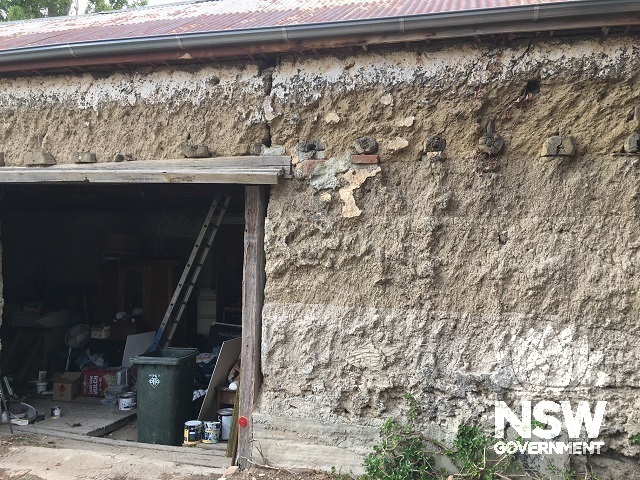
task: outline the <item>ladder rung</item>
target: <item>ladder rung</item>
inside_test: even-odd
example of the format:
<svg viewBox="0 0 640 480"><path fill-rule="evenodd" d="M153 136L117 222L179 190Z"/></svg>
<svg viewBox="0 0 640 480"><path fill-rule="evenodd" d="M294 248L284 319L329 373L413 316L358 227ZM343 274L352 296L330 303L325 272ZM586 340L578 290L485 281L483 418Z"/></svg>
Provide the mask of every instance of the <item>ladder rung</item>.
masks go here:
<svg viewBox="0 0 640 480"><path fill-rule="evenodd" d="M173 302L171 302L170 305L172 307L176 305L181 305L186 304L188 303L188 299L186 300L179 301Z"/></svg>

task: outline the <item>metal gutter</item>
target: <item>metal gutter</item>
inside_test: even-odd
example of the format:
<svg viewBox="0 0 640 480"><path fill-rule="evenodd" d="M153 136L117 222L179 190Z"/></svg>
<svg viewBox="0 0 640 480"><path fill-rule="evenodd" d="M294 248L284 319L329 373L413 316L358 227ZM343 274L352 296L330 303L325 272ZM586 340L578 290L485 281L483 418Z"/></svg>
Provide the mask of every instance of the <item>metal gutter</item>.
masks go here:
<svg viewBox="0 0 640 480"><path fill-rule="evenodd" d="M272 45L296 43L299 50L304 50L305 44L312 41L335 40L342 38L395 37L424 35L424 39L433 38L449 38L507 32L557 30L609 25L606 20L610 18L617 25L640 24L640 0L580 0L561 3L483 9L433 14L332 22L313 24L183 34L178 35L129 38L22 48L12 50L0 51L0 66L29 63L29 68L37 68L38 61L50 65L57 60L78 60L78 65L86 64L83 59L132 55L169 51L188 52L192 50L234 48L236 52L244 47L268 44Z"/></svg>

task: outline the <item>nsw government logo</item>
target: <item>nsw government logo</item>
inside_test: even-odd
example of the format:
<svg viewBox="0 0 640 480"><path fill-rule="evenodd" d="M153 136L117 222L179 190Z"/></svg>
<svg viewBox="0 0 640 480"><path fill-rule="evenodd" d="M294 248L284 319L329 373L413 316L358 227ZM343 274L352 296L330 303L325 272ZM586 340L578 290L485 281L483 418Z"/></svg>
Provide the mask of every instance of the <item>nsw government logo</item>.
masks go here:
<svg viewBox="0 0 640 480"><path fill-rule="evenodd" d="M570 401L541 401L532 406L532 401L523 400L520 418L504 402L500 401L495 404L495 437L503 440L506 422L518 433L521 439L510 441L498 441L494 446L495 452L499 454L513 454L517 453L538 454L599 454L604 442L588 441L579 441L583 424L589 440L598 438L606 408L607 401L598 401L592 414L589 403L584 401L578 402L574 413ZM571 442L551 441L561 435L563 422ZM532 441L532 436L548 441Z"/></svg>
<svg viewBox="0 0 640 480"><path fill-rule="evenodd" d="M495 403L495 436L498 441L493 447L497 454L599 454L604 442L593 440L598 438L607 407L607 401L588 402L570 398L572 392L583 396L586 389L593 387L594 368L601 353L590 349L587 335L582 335L570 328L560 328L550 324L542 328L532 328L521 336L512 335L508 347L499 352L498 360L507 367L514 385L513 389L521 400L519 410L516 401L513 405L514 411L502 400ZM518 436L516 440L505 440L505 429L509 425ZM542 399L535 402L531 398Z"/></svg>

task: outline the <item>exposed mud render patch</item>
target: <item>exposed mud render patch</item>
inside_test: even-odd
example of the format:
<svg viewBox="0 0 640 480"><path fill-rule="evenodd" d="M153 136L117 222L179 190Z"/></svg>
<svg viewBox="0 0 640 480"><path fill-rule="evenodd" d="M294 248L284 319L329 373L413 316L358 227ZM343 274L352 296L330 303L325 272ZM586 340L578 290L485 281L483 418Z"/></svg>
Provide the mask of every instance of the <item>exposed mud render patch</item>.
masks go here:
<svg viewBox="0 0 640 480"><path fill-rule="evenodd" d="M346 180L347 184L339 190L339 196L343 202L342 215L343 217L348 218L358 217L363 212L357 207L353 193L353 192L361 187L362 185L368 178L373 177L381 171L380 167L375 167L370 169L364 168L355 168L348 171L343 175L344 180Z"/></svg>
<svg viewBox="0 0 640 480"><path fill-rule="evenodd" d="M268 141L268 131L262 105L265 93L264 76L256 65L248 64L243 66L208 67L185 70L172 69L142 70L132 73L118 73L96 77L88 74L76 77L48 76L0 80L0 140L7 165L21 165L24 152L40 147L39 142L44 139L47 148L60 163L69 163L72 151L95 151L99 162L111 161L116 153L125 151L136 160L182 158L181 145L186 142L207 145L213 155L237 155L246 153L250 144Z"/></svg>
<svg viewBox="0 0 640 480"><path fill-rule="evenodd" d="M588 39L517 42L501 47L464 42L450 47L417 47L412 51L384 51L344 57L288 58L274 70L270 104L274 142L293 147L298 138L324 138L329 156L341 153L359 136L372 135L382 142L381 156L388 159L417 158L425 132L445 133L452 141L447 153L468 157L489 119L496 118L496 130L504 135L510 152L525 156L536 156L543 141L557 132L574 135L592 153L610 153L614 145L623 143L625 119L634 106L640 48L640 43L636 37L615 37L601 40ZM340 117L340 123L333 124L323 121L328 115ZM398 149L397 136L409 142L407 149ZM540 87L534 92L523 92L531 84ZM411 128L407 128L407 118L411 118Z"/></svg>

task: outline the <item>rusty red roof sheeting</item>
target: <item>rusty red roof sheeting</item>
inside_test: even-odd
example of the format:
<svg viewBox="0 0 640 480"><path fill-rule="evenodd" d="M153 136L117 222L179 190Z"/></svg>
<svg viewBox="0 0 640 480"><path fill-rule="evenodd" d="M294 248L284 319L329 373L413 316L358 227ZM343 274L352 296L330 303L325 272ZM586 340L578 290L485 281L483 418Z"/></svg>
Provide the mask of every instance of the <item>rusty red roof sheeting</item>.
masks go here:
<svg viewBox="0 0 640 480"><path fill-rule="evenodd" d="M566 3L570 0L362 0L222 0L191 3L179 3L133 10L72 17L61 17L20 22L11 22L0 25L0 52L22 48L130 38L138 38L207 32L221 32L246 29L269 28L284 26L309 25L343 21L471 11L478 9L497 8Z"/></svg>

